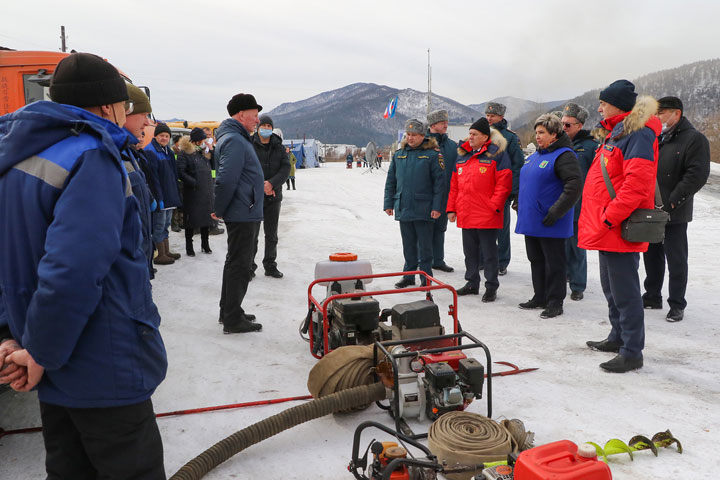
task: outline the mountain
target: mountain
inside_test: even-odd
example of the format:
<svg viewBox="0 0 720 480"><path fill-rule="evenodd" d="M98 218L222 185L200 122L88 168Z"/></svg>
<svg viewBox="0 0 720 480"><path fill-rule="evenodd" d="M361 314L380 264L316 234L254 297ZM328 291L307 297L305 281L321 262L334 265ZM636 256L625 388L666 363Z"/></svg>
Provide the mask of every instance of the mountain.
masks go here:
<svg viewBox="0 0 720 480"><path fill-rule="evenodd" d="M409 89L402 90L370 83L357 83L334 90L322 93L299 102L285 103L268 112L273 119L275 126L280 128L290 138L314 138L324 143L342 143L363 146L373 139L378 145L388 145L396 139L398 129L404 128L405 119L416 117L424 120L426 116L427 93ZM448 110L451 123L467 122L483 114L452 99L432 94L432 109L444 108ZM395 116L391 119L384 119L383 114L388 103L396 94L399 99Z"/></svg>
<svg viewBox="0 0 720 480"><path fill-rule="evenodd" d="M501 103L507 107L506 116L505 116L510 123L514 123L519 118L529 112L551 110L559 106L565 104L563 100L540 103L532 101L509 96L496 98L484 103L467 105L471 108L479 112L484 112L486 104L490 102Z"/></svg>

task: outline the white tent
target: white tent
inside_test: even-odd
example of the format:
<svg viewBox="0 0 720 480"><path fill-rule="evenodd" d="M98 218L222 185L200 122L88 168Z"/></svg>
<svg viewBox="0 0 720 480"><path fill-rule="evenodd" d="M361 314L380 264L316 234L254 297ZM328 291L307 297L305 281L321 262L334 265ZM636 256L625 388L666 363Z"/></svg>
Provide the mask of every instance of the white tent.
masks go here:
<svg viewBox="0 0 720 480"><path fill-rule="evenodd" d="M296 168L310 168L319 167L320 165L319 159L321 150L321 143L313 139L283 139L283 145L291 147L291 150L297 159Z"/></svg>

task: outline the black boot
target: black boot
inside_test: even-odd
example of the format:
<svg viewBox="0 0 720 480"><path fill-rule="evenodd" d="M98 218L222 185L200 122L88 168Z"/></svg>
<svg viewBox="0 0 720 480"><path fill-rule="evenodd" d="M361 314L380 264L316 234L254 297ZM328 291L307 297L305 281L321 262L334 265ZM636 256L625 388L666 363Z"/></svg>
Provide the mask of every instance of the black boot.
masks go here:
<svg viewBox="0 0 720 480"><path fill-rule="evenodd" d="M398 282L394 284L395 288L398 289L404 288L415 285L415 282L414 277L404 277Z"/></svg>
<svg viewBox="0 0 720 480"><path fill-rule="evenodd" d="M186 251L187 256L191 257L195 257L195 253L193 245L193 235L194 233L192 228L185 228Z"/></svg>
<svg viewBox="0 0 720 480"><path fill-rule="evenodd" d="M201 249L203 253L209 254L213 253L209 245L209 228L207 227L203 227L205 228L201 228Z"/></svg>
<svg viewBox="0 0 720 480"><path fill-rule="evenodd" d="M493 302L496 300L497 296L497 290L489 289L487 289L482 297L482 302L487 303Z"/></svg>
<svg viewBox="0 0 720 480"><path fill-rule="evenodd" d="M600 364L600 366L603 370L614 373L624 373L641 368L643 365L643 361L642 357L638 358L629 358L619 354L609 361Z"/></svg>
<svg viewBox="0 0 720 480"><path fill-rule="evenodd" d="M462 287L457 290L457 295L461 296L470 295L478 295L479 293L479 288L478 286L474 286L469 283L466 284L466 285Z"/></svg>

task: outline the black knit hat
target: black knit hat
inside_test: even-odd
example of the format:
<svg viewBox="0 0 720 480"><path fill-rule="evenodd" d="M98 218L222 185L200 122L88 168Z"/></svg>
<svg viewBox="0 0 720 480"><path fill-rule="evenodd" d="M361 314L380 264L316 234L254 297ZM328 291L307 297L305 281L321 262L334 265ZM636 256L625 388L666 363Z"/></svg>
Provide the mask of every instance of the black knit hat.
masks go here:
<svg viewBox="0 0 720 480"><path fill-rule="evenodd" d="M112 104L128 100L129 96L125 82L115 67L97 55L86 53L73 53L59 62L52 77L49 92L51 98L54 102L77 106L81 108Z"/></svg>
<svg viewBox="0 0 720 480"><path fill-rule="evenodd" d="M170 129L167 124L163 123L158 123L155 128L154 135L156 137L160 134L162 133L166 133L172 136L172 133Z"/></svg>
<svg viewBox="0 0 720 480"><path fill-rule="evenodd" d="M470 129L478 131L490 137L490 128L488 120L483 117L473 123L470 127Z"/></svg>
<svg viewBox="0 0 720 480"><path fill-rule="evenodd" d="M612 105L625 112L630 112L634 107L637 95L634 84L627 80L617 80L600 92L599 99Z"/></svg>
<svg viewBox="0 0 720 480"><path fill-rule="evenodd" d="M260 115L258 125L268 124L272 127L270 128L274 128L274 124L272 119L269 115L265 114L261 116Z"/></svg>
<svg viewBox="0 0 720 480"><path fill-rule="evenodd" d="M262 106L258 105L253 95L241 93L234 96L230 100L227 105L227 110L229 115L232 116L243 110L257 109L258 111L262 111Z"/></svg>
<svg viewBox="0 0 720 480"><path fill-rule="evenodd" d="M191 142L196 142L204 140L208 137L207 136L203 129L198 127L196 127L191 130L190 137Z"/></svg>
<svg viewBox="0 0 720 480"><path fill-rule="evenodd" d="M666 96L658 100L658 110L669 109L677 109L683 112L683 104L681 100L677 97L671 96Z"/></svg>

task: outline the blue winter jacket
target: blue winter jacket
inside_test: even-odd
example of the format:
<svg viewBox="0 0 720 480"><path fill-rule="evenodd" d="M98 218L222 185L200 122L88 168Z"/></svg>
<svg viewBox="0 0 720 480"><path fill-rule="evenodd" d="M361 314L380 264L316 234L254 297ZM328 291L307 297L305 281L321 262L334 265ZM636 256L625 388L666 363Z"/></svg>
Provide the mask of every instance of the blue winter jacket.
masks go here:
<svg viewBox="0 0 720 480"><path fill-rule="evenodd" d="M444 160L439 150L437 142L434 138L426 138L421 145L416 148L411 148L404 139L401 145L401 149L394 154L388 170L386 180L383 210L393 209L397 221L432 221L431 210L442 212L443 205L447 205L447 195L445 188Z"/></svg>
<svg viewBox="0 0 720 480"><path fill-rule="evenodd" d="M121 152L121 156L130 181L133 194L138 200L139 206L139 212L142 224L142 246L147 260L150 278L154 278L152 271L152 262L154 251L152 237L152 204L154 200L149 187L147 179L143 171L140 167L140 158L137 152L130 144L137 144L138 140L130 132L126 131L129 138L128 146Z"/></svg>
<svg viewBox="0 0 720 480"><path fill-rule="evenodd" d="M445 170L445 194L441 212L446 213L447 202L451 183L452 175L455 170L456 163L458 155L458 144L449 138L447 134L429 133L428 136L435 139L439 146L441 152L444 158Z"/></svg>
<svg viewBox="0 0 720 480"><path fill-rule="evenodd" d="M110 122L77 107L40 101L0 118L0 301L9 321L12 334L46 371L38 387L40 401L63 406L85 408L128 405L147 400L165 376L167 364L165 349L159 331L160 317L151 295L147 262L142 247L140 209L119 152L128 143L127 133Z"/></svg>
<svg viewBox="0 0 720 480"><path fill-rule="evenodd" d="M216 131L217 143L215 150L215 156L218 161L218 168L215 181L215 214L229 222L250 222L263 220L264 176L261 166L247 131L238 121L232 118L228 118L222 122Z"/></svg>
<svg viewBox="0 0 720 480"><path fill-rule="evenodd" d="M525 162L524 155L517 135L512 131L507 128L507 121L504 119L492 125L491 126L500 132L506 140L508 145L506 150L510 158L513 180L511 196L517 196L519 185L520 172Z"/></svg>
<svg viewBox="0 0 720 480"><path fill-rule="evenodd" d="M160 186L161 197L158 202L162 201L164 209L176 207L180 207L182 203L179 192L179 182L175 156L172 150L168 147L163 147L154 139L147 145L144 150L155 155L156 162L154 164Z"/></svg>
<svg viewBox="0 0 720 480"><path fill-rule="evenodd" d="M588 130L580 130L572 140L573 144L573 148L577 156L582 175L582 181L583 185L599 144L592 136ZM574 208L574 222L578 222L579 217L582 205L582 189L581 194Z"/></svg>

